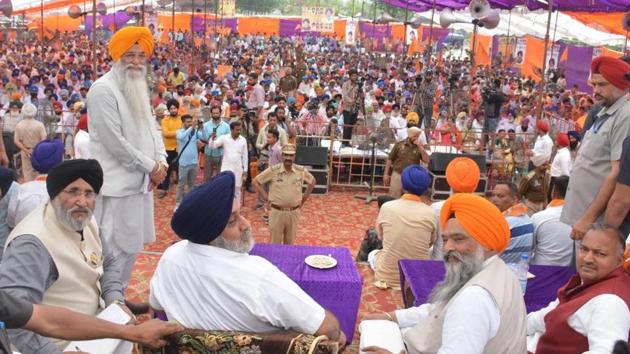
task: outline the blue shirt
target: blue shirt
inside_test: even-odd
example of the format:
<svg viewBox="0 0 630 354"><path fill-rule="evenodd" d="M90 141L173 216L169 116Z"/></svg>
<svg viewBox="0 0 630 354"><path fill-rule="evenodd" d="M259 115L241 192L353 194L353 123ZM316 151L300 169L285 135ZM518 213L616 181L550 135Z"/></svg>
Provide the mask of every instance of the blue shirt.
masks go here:
<svg viewBox="0 0 630 354"><path fill-rule="evenodd" d="M521 254L526 253L531 260L532 258L533 238L534 226L530 218L526 215L520 216L505 216L510 228L510 241L508 247L499 257L506 263L518 263L520 260Z"/></svg>
<svg viewBox="0 0 630 354"><path fill-rule="evenodd" d="M216 132L216 138L230 133L230 128L228 124L222 120L220 120L219 124L215 125L213 121L209 120L209 121L204 123L203 136L203 140L209 140L213 132ZM223 156L223 148L210 148L207 144L204 149L205 156L218 157Z"/></svg>
<svg viewBox="0 0 630 354"><path fill-rule="evenodd" d="M186 166L198 164L198 155L196 143L198 135L202 134L192 127L192 126L187 129L181 128L176 133L177 145L177 149L180 154L178 162L180 166ZM185 150L181 151L183 150L185 146Z"/></svg>

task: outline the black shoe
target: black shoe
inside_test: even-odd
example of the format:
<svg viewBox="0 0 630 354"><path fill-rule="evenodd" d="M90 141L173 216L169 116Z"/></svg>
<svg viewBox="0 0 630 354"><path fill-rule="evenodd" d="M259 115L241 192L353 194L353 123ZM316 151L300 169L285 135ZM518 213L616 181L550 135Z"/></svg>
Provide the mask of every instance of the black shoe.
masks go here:
<svg viewBox="0 0 630 354"><path fill-rule="evenodd" d="M143 314L148 313L150 308L148 303L138 302L131 302L127 300L125 300L125 304L134 315L139 315Z"/></svg>

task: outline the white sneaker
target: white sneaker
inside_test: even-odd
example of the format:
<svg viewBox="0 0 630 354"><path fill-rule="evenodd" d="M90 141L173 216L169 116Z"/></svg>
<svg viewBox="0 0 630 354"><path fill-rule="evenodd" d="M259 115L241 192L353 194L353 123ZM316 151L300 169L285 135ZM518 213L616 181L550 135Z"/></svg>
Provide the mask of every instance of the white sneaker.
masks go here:
<svg viewBox="0 0 630 354"><path fill-rule="evenodd" d="M174 207L173 212L174 212L178 209L179 205L179 203L176 203Z"/></svg>

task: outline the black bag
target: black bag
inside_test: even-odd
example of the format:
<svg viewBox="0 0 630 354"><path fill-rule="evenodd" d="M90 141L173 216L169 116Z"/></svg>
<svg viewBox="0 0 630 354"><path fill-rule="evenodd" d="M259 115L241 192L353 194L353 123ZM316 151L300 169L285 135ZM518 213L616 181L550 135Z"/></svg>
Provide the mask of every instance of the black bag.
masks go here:
<svg viewBox="0 0 630 354"><path fill-rule="evenodd" d="M376 230L373 228L369 228L366 233L362 242L359 250L356 257L356 262L367 262L368 254L373 250L382 249L382 241L378 237Z"/></svg>

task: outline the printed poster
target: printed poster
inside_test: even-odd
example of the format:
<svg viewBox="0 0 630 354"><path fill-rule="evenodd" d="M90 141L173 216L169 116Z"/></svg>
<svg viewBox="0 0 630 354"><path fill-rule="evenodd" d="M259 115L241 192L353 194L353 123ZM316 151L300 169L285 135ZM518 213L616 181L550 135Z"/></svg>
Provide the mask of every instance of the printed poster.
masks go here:
<svg viewBox="0 0 630 354"><path fill-rule="evenodd" d="M418 30L412 26L410 25L406 25L406 45L408 45L415 44L418 40Z"/></svg>
<svg viewBox="0 0 630 354"><path fill-rule="evenodd" d="M234 17L236 12L236 7L235 0L220 0L219 7L219 14L217 15L224 17Z"/></svg>
<svg viewBox="0 0 630 354"><path fill-rule="evenodd" d="M557 44L552 48L548 48L547 53L547 64L546 69L548 70L555 69L557 68L560 51L560 46L561 45Z"/></svg>
<svg viewBox="0 0 630 354"><path fill-rule="evenodd" d="M332 8L328 7L302 7L302 22L301 31L304 32L326 32L330 33L334 32L334 12Z"/></svg>
<svg viewBox="0 0 630 354"><path fill-rule="evenodd" d="M346 25L345 38L345 44L347 45L354 46L356 42L356 38L358 27L358 23L355 21L348 21Z"/></svg>
<svg viewBox="0 0 630 354"><path fill-rule="evenodd" d="M513 61L514 65L519 66L523 65L525 60L526 52L527 42L525 38L518 38L516 44L513 54Z"/></svg>

